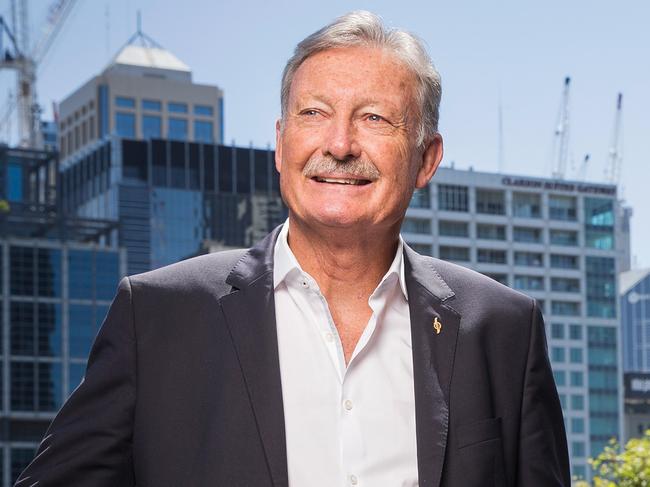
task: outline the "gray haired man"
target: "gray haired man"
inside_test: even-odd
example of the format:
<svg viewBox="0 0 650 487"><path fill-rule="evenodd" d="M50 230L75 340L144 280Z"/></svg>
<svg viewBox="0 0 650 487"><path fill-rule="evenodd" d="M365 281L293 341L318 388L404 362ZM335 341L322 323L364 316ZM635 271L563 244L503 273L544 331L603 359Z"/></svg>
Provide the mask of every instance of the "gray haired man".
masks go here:
<svg viewBox="0 0 650 487"><path fill-rule="evenodd" d="M35 459L19 479L18 486L243 486L262 487L565 486L570 484L563 418L547 356L542 315L534 300L467 269L413 252L398 234L413 191L428 184L442 159L443 141L437 130L441 90L439 77L421 43L410 33L386 29L374 14L353 11L300 42L285 69L282 82L282 117L277 123L276 165L290 219L252 249L208 255L123 280L92 350L85 379L54 420Z"/></svg>

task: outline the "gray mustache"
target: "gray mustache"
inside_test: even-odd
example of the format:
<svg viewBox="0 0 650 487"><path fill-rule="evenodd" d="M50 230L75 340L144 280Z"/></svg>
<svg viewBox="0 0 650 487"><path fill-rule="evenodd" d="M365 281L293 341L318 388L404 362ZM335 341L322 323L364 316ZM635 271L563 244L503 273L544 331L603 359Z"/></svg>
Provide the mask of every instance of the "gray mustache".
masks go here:
<svg viewBox="0 0 650 487"><path fill-rule="evenodd" d="M321 156L323 157L312 158L308 161L303 170L303 176L310 178L321 175L338 176L353 176L362 179L373 181L377 180L380 176L379 171L373 163L365 159L351 159L342 161L330 156Z"/></svg>

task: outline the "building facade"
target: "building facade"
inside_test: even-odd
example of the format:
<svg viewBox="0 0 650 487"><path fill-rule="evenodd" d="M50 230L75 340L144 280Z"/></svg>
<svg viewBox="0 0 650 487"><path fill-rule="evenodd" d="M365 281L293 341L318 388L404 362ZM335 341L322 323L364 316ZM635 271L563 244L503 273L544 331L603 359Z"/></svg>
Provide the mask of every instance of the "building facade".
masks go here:
<svg viewBox="0 0 650 487"><path fill-rule="evenodd" d="M587 460L599 453L610 438L622 436L622 416L621 352L619 342L619 317L617 297L617 271L627 254L616 242L628 222L619 221L617 215L630 214L621 211L614 186L514 176L440 168L429 186L414 195L402 228L405 240L418 251L467 266L537 299L544 312L551 360L565 418L573 476L590 477Z"/></svg>
<svg viewBox="0 0 650 487"><path fill-rule="evenodd" d="M115 246L111 239L116 222L75 218L67 219L60 211L57 187L57 160L55 154L48 152L0 147L0 398L0 485L11 486L21 471L31 460L50 422L64 401L79 383L84 373L87 356L94 337L115 293L119 279L126 271L125 251Z"/></svg>
<svg viewBox="0 0 650 487"><path fill-rule="evenodd" d="M624 357L623 364L624 372L643 372L650 373L650 269L640 269L625 272L620 275L620 302Z"/></svg>
<svg viewBox="0 0 650 487"><path fill-rule="evenodd" d="M151 138L216 143L223 141L223 93L217 86L193 83L191 69L171 53L165 50L139 32L127 45L122 48L102 73L89 80L59 103L59 145L62 161L78 152L92 149L94 143L112 135L141 140Z"/></svg>

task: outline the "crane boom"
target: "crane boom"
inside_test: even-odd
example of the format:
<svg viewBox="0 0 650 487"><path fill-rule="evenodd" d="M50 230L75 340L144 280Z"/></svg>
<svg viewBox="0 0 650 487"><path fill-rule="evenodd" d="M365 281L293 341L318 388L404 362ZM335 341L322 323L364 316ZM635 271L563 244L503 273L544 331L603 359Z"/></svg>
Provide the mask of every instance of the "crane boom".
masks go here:
<svg viewBox="0 0 650 487"><path fill-rule="evenodd" d="M618 185L622 166L622 139L621 135L622 113L622 101L623 97L622 93L618 93L616 107L615 117L610 147L608 154L605 170L605 178L607 182Z"/></svg>

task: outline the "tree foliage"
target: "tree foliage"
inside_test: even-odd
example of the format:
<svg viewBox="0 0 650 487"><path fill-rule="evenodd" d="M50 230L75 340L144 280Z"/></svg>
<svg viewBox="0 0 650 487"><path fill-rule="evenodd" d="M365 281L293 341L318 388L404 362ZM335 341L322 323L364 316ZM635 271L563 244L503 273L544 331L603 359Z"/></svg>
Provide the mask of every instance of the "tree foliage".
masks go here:
<svg viewBox="0 0 650 487"><path fill-rule="evenodd" d="M650 487L650 430L646 430L643 437L630 439L622 450L616 440L611 440L602 453L595 458L589 460L594 473L593 487ZM588 487L589 483L582 481L574 483L574 487Z"/></svg>

